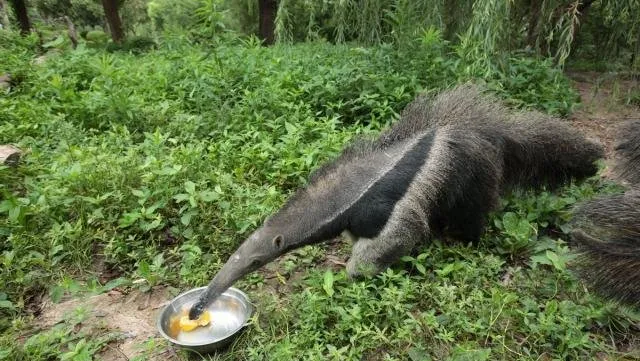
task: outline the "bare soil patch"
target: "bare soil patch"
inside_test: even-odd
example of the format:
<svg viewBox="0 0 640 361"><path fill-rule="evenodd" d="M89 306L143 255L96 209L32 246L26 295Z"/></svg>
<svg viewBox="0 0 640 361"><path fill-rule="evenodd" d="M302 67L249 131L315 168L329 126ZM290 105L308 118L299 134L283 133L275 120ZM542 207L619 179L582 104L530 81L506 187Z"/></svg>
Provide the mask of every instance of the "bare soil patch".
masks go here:
<svg viewBox="0 0 640 361"><path fill-rule="evenodd" d="M590 72L570 73L568 75L573 82L574 87L580 94L582 104L569 118L572 124L589 136L601 142L605 147L607 159L611 158L615 133L617 125L627 120L634 119L640 119L640 107L623 104L624 96L632 89L637 89L640 85L637 80L621 79L615 76Z"/></svg>
<svg viewBox="0 0 640 361"><path fill-rule="evenodd" d="M70 314L81 308L88 313L87 318L78 326L84 328L90 334L97 332L114 332L119 334L119 339L106 347L100 356L102 360L111 361L129 360L145 351L142 347L145 341L159 336L156 331L156 319L163 306L172 298L167 289L163 287L156 287L152 292L144 293L133 291L126 293L119 290L113 290L99 295L68 299L56 304L47 299L43 302L42 311L37 321L37 326L43 329L47 329L64 320ZM149 360L165 360L178 359L173 357L171 350L160 350L149 358Z"/></svg>

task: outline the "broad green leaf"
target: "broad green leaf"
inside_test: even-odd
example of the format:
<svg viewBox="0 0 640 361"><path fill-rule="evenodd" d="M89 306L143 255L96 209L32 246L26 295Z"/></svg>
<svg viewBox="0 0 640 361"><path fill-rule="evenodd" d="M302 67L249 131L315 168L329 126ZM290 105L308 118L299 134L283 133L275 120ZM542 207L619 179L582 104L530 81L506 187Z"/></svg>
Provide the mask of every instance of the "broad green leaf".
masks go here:
<svg viewBox="0 0 640 361"><path fill-rule="evenodd" d="M518 239L523 240L527 240L531 237L533 230L531 224L525 219L521 219L518 223L516 231L516 233L512 235L515 235Z"/></svg>
<svg viewBox="0 0 640 361"><path fill-rule="evenodd" d="M158 269L164 262L164 254L162 253L160 253L156 255L153 260L153 264L154 268Z"/></svg>
<svg viewBox="0 0 640 361"><path fill-rule="evenodd" d="M324 279L323 288L329 297L333 296L334 292L333 286L334 282L334 276L332 271L328 269L326 271L324 275Z"/></svg>
<svg viewBox="0 0 640 361"><path fill-rule="evenodd" d="M9 217L8 217L11 222L16 222L20 219L22 207L18 206L15 206L9 210Z"/></svg>
<svg viewBox="0 0 640 361"><path fill-rule="evenodd" d="M59 46L64 43L64 39L65 40L63 36L58 36L53 40L43 44L42 47L47 48L55 47Z"/></svg>
<svg viewBox="0 0 640 361"><path fill-rule="evenodd" d="M162 222L161 218L159 217L158 217L151 222L142 226L141 228L142 228L146 231L153 230L151 229L156 229L161 226Z"/></svg>
<svg viewBox="0 0 640 361"><path fill-rule="evenodd" d="M295 133L297 130L297 128L292 124L288 122L285 122L285 127L288 133L291 134Z"/></svg>
<svg viewBox="0 0 640 361"><path fill-rule="evenodd" d="M195 183L192 182L192 181L188 181L183 185L185 185L185 189L187 193L192 194L196 193L195 192Z"/></svg>
<svg viewBox="0 0 640 361"><path fill-rule="evenodd" d="M565 263L554 251L548 250L547 250L545 254L546 256L557 270L564 270L565 268Z"/></svg>
<svg viewBox="0 0 640 361"><path fill-rule="evenodd" d="M518 226L518 217L515 213L511 212L508 212L503 215L502 220L502 224L504 228L505 232L509 233L510 234L515 234Z"/></svg>
<svg viewBox="0 0 640 361"><path fill-rule="evenodd" d="M134 189L133 191L132 189L132 194L139 198L144 198L145 196L144 192L142 190Z"/></svg>
<svg viewBox="0 0 640 361"><path fill-rule="evenodd" d="M54 256L64 249L64 246L61 244L57 244L50 249L49 254L50 257Z"/></svg>
<svg viewBox="0 0 640 361"><path fill-rule="evenodd" d="M138 212L134 213L125 213L119 221L119 227L121 228L125 228L130 226L136 222L137 220L141 218L141 214Z"/></svg>
<svg viewBox="0 0 640 361"><path fill-rule="evenodd" d="M171 167L165 167L159 170L154 171L153 173L160 175L174 175L178 173L181 168L181 166L175 166Z"/></svg>
<svg viewBox="0 0 640 361"><path fill-rule="evenodd" d="M189 199L190 196L189 195L184 193L182 193L175 195L173 198L179 203Z"/></svg>
<svg viewBox="0 0 640 361"><path fill-rule="evenodd" d="M109 291L117 287L131 283L128 279L121 277L108 281L103 287L102 286L103 291Z"/></svg>
<svg viewBox="0 0 640 361"><path fill-rule="evenodd" d="M149 207L147 208L146 213L147 215L151 215L159 208L163 206L162 202L160 200Z"/></svg>
<svg viewBox="0 0 640 361"><path fill-rule="evenodd" d="M546 255L539 254L541 255L535 255L530 257L530 259L532 262L532 267L534 267L535 268L537 264L550 265L552 265L551 261L550 261Z"/></svg>
<svg viewBox="0 0 640 361"><path fill-rule="evenodd" d="M2 213L6 212L10 210L14 207L14 203L12 201L8 200L3 200L5 201L0 202L0 213Z"/></svg>
<svg viewBox="0 0 640 361"><path fill-rule="evenodd" d="M181 223L186 226L187 226L190 224L191 218L193 214L194 213L188 212L181 216Z"/></svg>
<svg viewBox="0 0 640 361"><path fill-rule="evenodd" d="M218 194L214 192L210 191L204 191L199 193L200 199L205 202L210 202L219 198Z"/></svg>

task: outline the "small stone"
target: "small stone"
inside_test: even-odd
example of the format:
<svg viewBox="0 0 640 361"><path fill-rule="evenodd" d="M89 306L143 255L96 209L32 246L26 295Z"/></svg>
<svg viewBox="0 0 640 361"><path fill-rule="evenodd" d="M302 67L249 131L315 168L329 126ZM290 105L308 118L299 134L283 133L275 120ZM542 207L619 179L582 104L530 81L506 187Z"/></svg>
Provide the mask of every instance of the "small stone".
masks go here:
<svg viewBox="0 0 640 361"><path fill-rule="evenodd" d="M10 74L4 74L0 75L0 91L4 91L8 90L11 86L11 78Z"/></svg>
<svg viewBox="0 0 640 361"><path fill-rule="evenodd" d="M13 166L17 165L20 159L21 153L20 149L10 145L0 145L0 164L3 164Z"/></svg>

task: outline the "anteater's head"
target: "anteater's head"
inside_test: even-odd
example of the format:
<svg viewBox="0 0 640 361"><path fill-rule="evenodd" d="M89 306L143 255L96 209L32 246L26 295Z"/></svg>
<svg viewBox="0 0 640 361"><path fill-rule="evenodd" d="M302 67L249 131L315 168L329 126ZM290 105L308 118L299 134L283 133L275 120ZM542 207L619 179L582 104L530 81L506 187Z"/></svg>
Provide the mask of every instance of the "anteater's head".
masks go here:
<svg viewBox="0 0 640 361"><path fill-rule="evenodd" d="M345 221L348 217L348 213L336 208L350 201L345 195L343 183L325 177L322 181L314 181L313 176L308 185L294 193L280 210L266 220L262 226L248 237L232 255L209 284L207 289L190 311L190 318L195 319L203 312L205 308L232 285L236 281L249 273L274 260L288 251L310 244L318 243L338 236L345 229Z"/></svg>
<svg viewBox="0 0 640 361"><path fill-rule="evenodd" d="M239 279L265 265L291 249L302 245L299 234L291 227L287 227L267 221L264 225L249 236L231 256L209 284L206 290L191 309L189 315L192 320L198 318L205 308Z"/></svg>

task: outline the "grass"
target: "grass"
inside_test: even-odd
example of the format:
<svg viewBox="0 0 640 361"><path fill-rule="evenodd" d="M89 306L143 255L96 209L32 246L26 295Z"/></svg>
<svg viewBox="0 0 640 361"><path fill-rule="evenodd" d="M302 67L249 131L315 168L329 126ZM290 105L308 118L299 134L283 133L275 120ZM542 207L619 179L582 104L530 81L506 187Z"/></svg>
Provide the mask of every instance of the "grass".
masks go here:
<svg viewBox="0 0 640 361"><path fill-rule="evenodd" d="M338 153L343 146L360 133L376 133L388 125L419 91L434 91L479 76L472 67L436 35L401 50L385 46L367 48L313 43L262 48L249 41L230 39L210 48L191 45L186 38L167 38L156 48L134 52L82 47L53 54L42 66L32 62L39 53L35 40L0 31L0 72L10 72L16 79L9 92L0 96L0 143L15 143L28 152L18 169L0 166L0 360L88 360L117 336L103 329L78 330L82 311L50 330L34 330L31 310L43 293L57 301L64 295L99 293L117 287L136 287L146 291L159 284L185 289L206 284L247 233L281 205L290 192L304 183L309 172ZM569 272L572 256L565 242L570 205L613 188L595 178L583 183L569 185L557 193L517 193L504 200L504 207L493 216L483 241L477 245L435 243L372 280L348 283L343 270L325 263L326 252L349 253L348 243L301 248L278 261L276 268L288 291L274 294L263 271L238 282L257 301L259 310L250 329L226 352L210 359L467 360L585 359L600 353L608 357L635 357L627 345L637 345L638 337L632 326L639 318L631 312L594 298ZM503 68L479 78L512 105L561 115L570 113L578 98L563 75L546 62L514 55ZM93 267L97 257L121 276L106 283L99 282L100 270ZM141 360L168 346L159 340L149 340Z"/></svg>

